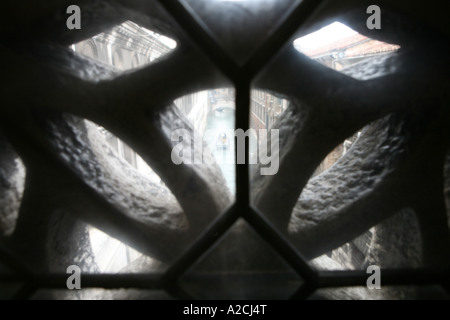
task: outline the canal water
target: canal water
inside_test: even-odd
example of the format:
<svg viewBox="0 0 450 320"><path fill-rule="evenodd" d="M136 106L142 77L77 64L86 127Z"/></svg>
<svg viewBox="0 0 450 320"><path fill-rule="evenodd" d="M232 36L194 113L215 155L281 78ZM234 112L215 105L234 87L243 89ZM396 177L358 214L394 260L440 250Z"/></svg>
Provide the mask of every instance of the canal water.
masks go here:
<svg viewBox="0 0 450 320"><path fill-rule="evenodd" d="M225 103L223 109L219 108L220 111L213 111L208 114L206 127L204 132L203 139L208 145L222 171L228 187L232 195L235 196L236 186L236 179L235 174L236 170L235 157L235 112L234 108L227 107ZM258 159L257 155L258 151L258 138L255 130L250 129L244 143L249 144L249 151L250 163L255 164ZM222 146L222 139L224 133L228 139L225 147ZM244 152L245 145L240 148Z"/></svg>
<svg viewBox="0 0 450 320"><path fill-rule="evenodd" d="M235 145L234 138L235 116L235 111L231 108L225 107L219 111L212 111L208 114L206 127L204 132L203 139L207 144L221 169L231 194L234 196L236 188L235 183ZM226 136L225 144L223 138L223 134L227 135Z"/></svg>

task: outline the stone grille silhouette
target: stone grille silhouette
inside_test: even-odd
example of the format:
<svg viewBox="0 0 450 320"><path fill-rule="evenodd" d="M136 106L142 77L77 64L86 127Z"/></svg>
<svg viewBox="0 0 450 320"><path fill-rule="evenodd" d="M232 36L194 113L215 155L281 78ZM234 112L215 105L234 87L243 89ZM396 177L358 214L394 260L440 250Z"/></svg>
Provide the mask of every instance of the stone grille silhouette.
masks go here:
<svg viewBox="0 0 450 320"><path fill-rule="evenodd" d="M279 298L309 298L317 289L367 285L365 270L325 271L307 262L339 247L375 226L365 263L382 267L382 286L438 285L433 291L444 295L448 289L449 243L449 118L448 36L396 12L383 10L383 30L366 30L365 7L350 2L325 10L315 1L278 1L266 22L258 24L257 16L230 27L232 36L228 38L220 21L212 28L202 18L200 5L194 1L155 1L77 1L82 8L82 29L75 32L66 29L65 1L47 1L47 6L22 18L23 26L12 23L2 31L2 86L0 176L1 229L0 248L0 282L4 288L18 283L14 298L29 298L41 288L65 289L67 266L75 264L83 268L82 287L129 288L166 291L173 298L192 298L192 279L183 284L182 278L209 252L221 248L224 252L196 270L226 278L245 270L257 270L263 282L273 276L273 270L283 273L287 264L300 280L292 292ZM236 200L232 201L217 164L174 165L170 160L171 147L170 132L181 127L192 132L194 128L172 102L188 93L223 87L236 88L236 128L249 129L250 89L266 90L291 101L289 107L272 127L280 130L280 171L274 176L250 175L250 165L236 165ZM298 53L288 42L295 35L316 28L331 18L339 19L362 34L401 45L401 49L382 62L392 67L386 71L375 62L365 66L381 77L362 82L331 70ZM142 69L120 73L74 54L68 46L128 20L177 40L176 50ZM96 227L166 265L156 272L97 274L85 224ZM165 188L141 177L107 149L105 141L85 118L102 126L130 145L164 181ZM333 167L310 180L317 166L332 149L362 128L361 136ZM385 290L380 297L421 297L421 290L413 291ZM281 259L273 262L264 246L253 243L248 227ZM243 239L237 244L215 246L231 231L231 239ZM244 264L230 267L226 254L242 258ZM22 198L20 181L24 175L20 160L27 170ZM201 276L193 284L201 287ZM238 4L221 4L235 9ZM239 247L248 239L249 247Z"/></svg>

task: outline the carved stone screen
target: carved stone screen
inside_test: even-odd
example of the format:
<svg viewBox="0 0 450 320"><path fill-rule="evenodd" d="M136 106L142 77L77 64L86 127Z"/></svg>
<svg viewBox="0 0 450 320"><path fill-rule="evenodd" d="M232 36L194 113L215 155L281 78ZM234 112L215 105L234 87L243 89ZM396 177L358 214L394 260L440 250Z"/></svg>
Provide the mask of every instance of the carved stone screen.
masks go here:
<svg viewBox="0 0 450 320"><path fill-rule="evenodd" d="M450 133L449 30L445 11L425 3L416 6L408 1L384 1L241 0L183 0L25 1L1 3L1 46L2 68L0 119L0 299L403 299L448 298L450 251ZM81 271L82 290L69 290L69 270ZM369 278L374 267L381 271L381 289L371 288ZM382 11L373 20L368 7L375 4Z"/></svg>

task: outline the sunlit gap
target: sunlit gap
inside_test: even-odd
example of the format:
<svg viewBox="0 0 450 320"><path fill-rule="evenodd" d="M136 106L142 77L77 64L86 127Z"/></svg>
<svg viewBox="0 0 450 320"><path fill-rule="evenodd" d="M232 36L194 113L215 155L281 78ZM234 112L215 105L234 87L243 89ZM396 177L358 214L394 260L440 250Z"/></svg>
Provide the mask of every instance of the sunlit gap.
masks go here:
<svg viewBox="0 0 450 320"><path fill-rule="evenodd" d="M400 49L399 45L387 43L369 38L360 34L347 26L339 22L333 22L319 30L299 38L293 41L295 49L325 66L345 74L359 80L367 80L375 78L395 72L395 67L384 62L391 54Z"/></svg>
<svg viewBox="0 0 450 320"><path fill-rule="evenodd" d="M111 67L120 71L125 71L135 69L151 63L161 57L173 51L177 46L177 42L170 38L140 26L133 22L127 21L109 30L77 43L70 46L72 50L79 54Z"/></svg>
<svg viewBox="0 0 450 320"><path fill-rule="evenodd" d="M90 241L93 254L94 254L97 266L100 272L107 273L112 273L121 271L138 258L142 256L142 254L135 250L94 227L90 227L89 230Z"/></svg>

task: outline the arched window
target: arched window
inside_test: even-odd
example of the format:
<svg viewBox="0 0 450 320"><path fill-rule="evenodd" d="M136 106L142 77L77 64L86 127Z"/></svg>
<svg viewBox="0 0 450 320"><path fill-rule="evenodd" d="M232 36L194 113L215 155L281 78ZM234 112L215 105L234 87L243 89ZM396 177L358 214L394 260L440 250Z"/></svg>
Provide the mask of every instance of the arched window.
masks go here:
<svg viewBox="0 0 450 320"><path fill-rule="evenodd" d="M112 61L112 65L116 68L120 70L123 70L124 66L124 58L123 60L122 50L119 48L114 48L113 50Z"/></svg>

